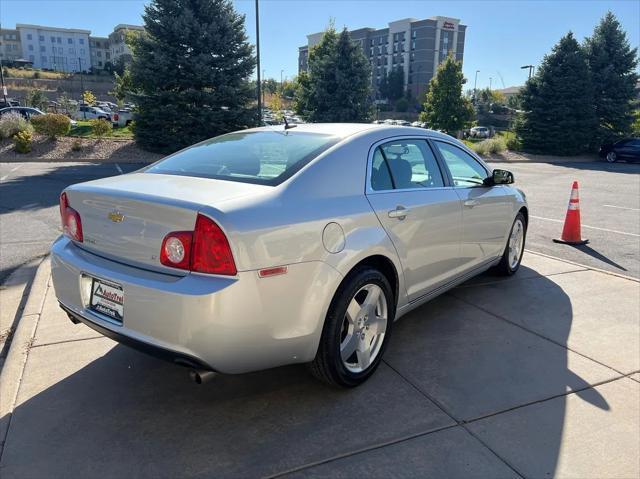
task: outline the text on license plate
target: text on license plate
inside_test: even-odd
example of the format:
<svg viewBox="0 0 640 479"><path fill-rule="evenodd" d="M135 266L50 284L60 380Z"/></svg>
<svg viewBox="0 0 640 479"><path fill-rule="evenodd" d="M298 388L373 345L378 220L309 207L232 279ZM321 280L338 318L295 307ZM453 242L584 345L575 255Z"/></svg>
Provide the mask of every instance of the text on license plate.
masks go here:
<svg viewBox="0 0 640 479"><path fill-rule="evenodd" d="M124 295L122 286L118 284L94 278L93 278L90 304L90 308L95 311L114 319L122 323L123 317L123 311Z"/></svg>

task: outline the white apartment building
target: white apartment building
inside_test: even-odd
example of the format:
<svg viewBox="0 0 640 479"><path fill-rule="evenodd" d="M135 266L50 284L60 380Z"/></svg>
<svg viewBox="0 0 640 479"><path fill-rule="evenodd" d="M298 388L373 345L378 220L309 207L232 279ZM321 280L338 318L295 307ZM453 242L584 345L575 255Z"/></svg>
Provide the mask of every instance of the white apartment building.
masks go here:
<svg viewBox="0 0 640 479"><path fill-rule="evenodd" d="M58 28L24 24L17 24L16 28L20 35L23 57L33 63L33 67L69 72L88 71L92 65L91 60L89 37L90 30Z"/></svg>

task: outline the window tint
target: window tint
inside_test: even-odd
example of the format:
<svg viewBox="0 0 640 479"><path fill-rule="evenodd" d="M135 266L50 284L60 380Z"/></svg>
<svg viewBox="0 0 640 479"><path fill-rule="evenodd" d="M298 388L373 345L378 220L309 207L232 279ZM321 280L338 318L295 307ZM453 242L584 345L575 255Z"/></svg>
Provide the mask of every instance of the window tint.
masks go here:
<svg viewBox="0 0 640 479"><path fill-rule="evenodd" d="M435 141L435 143L443 158L452 176L455 186L464 186L469 187L482 185L484 180L489 174L482 165L473 157L461 149L451 144Z"/></svg>
<svg viewBox="0 0 640 479"><path fill-rule="evenodd" d="M216 137L180 151L155 164L145 171L151 173L170 174L196 177L211 178L276 186L291 176L306 164L339 141L339 137L321 134L271 131L233 133Z"/></svg>
<svg viewBox="0 0 640 479"><path fill-rule="evenodd" d="M445 185L435 157L425 140L400 140L380 145L374 155L372 173L372 186L374 190L440 187ZM391 171L391 177L388 176Z"/></svg>

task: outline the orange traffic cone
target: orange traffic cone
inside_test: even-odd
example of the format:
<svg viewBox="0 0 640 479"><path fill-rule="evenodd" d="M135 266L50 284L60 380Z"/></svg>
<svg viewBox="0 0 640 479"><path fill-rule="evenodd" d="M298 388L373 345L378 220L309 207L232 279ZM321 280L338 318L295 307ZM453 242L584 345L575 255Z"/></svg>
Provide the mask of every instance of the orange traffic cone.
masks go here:
<svg viewBox="0 0 640 479"><path fill-rule="evenodd" d="M573 184L563 229L561 239L553 239L554 242L572 245L582 245L586 244L590 241L581 239L581 230L580 211L578 187L578 182L574 180Z"/></svg>

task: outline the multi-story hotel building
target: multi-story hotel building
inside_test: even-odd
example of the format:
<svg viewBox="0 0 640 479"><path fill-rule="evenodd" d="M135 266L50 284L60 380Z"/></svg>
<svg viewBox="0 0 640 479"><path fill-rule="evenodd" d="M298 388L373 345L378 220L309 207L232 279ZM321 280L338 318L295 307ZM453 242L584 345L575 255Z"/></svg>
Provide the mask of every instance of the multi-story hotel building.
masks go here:
<svg viewBox="0 0 640 479"><path fill-rule="evenodd" d="M416 98L425 91L427 85L435 73L438 65L449 55L453 55L459 62L463 60L466 25L461 25L459 19L437 16L422 20L411 18L390 22L385 29L363 28L350 31L351 39L361 46L372 67L372 82L376 98L379 99L378 87L385 74L396 68L401 68L404 73L404 86ZM299 72L308 70L308 50L320 42L324 32L307 35L308 44L299 48Z"/></svg>

